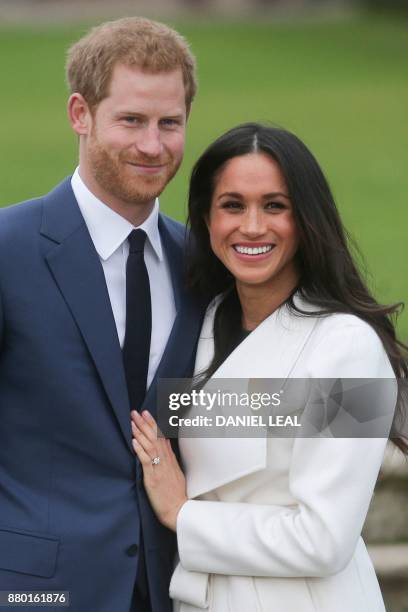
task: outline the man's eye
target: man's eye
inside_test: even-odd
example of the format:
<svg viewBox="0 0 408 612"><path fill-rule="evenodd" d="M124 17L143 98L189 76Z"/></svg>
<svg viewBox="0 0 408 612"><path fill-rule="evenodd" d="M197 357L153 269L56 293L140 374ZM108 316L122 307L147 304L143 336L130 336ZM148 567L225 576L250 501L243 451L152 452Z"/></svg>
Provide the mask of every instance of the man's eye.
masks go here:
<svg viewBox="0 0 408 612"><path fill-rule="evenodd" d="M174 127L180 125L180 121L176 119L167 118L169 119L164 119L159 123L165 127Z"/></svg>
<svg viewBox="0 0 408 612"><path fill-rule="evenodd" d="M139 122L139 119L137 117L131 116L127 116L122 119L127 123L131 124L135 124Z"/></svg>

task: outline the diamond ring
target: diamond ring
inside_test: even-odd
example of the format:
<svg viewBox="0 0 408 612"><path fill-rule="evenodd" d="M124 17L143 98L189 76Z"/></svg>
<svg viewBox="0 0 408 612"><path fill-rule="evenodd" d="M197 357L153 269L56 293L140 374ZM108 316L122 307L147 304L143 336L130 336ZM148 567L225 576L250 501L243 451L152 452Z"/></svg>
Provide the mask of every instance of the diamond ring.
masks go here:
<svg viewBox="0 0 408 612"><path fill-rule="evenodd" d="M161 457L157 456L152 459L152 464L154 465L158 465L160 462L160 458Z"/></svg>

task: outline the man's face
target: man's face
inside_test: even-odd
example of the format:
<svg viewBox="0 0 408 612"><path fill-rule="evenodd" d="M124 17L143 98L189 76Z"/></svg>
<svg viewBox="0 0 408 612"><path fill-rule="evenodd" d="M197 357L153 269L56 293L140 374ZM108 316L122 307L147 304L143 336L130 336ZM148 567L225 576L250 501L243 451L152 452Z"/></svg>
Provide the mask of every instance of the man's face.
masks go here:
<svg viewBox="0 0 408 612"><path fill-rule="evenodd" d="M118 64L114 69L108 97L101 101L92 115L92 123L86 141L86 162L87 170L97 187L97 195L106 203L116 208L152 204L175 174L181 163L184 151L186 116L185 91L181 69L170 72L154 74L145 72L138 68Z"/></svg>

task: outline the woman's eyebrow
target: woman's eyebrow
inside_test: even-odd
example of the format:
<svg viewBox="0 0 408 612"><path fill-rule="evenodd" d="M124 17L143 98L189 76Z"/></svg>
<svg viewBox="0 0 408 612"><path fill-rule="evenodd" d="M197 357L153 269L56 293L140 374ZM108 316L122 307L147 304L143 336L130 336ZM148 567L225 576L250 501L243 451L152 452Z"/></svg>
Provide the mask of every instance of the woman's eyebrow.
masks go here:
<svg viewBox="0 0 408 612"><path fill-rule="evenodd" d="M267 199L275 197L283 197L289 200L290 199L288 195L287 195L282 192L273 192L262 195L262 199ZM240 198L244 197L240 193L236 192L224 192L219 195L217 199L221 199L221 198L226 196L229 197Z"/></svg>
<svg viewBox="0 0 408 612"><path fill-rule="evenodd" d="M241 194L237 192L224 192L220 194L217 199L220 199L225 196L238 198L242 198L243 197L242 194Z"/></svg>
<svg viewBox="0 0 408 612"><path fill-rule="evenodd" d="M282 192L272 192L262 196L264 199L278 196L283 197L287 199L290 199L288 195L287 195Z"/></svg>

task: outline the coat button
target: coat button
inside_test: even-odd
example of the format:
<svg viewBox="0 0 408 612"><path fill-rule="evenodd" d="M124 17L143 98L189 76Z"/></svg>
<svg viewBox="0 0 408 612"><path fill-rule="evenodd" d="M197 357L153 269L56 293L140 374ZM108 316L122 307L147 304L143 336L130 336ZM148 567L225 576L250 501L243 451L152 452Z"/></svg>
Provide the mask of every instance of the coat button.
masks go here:
<svg viewBox="0 0 408 612"><path fill-rule="evenodd" d="M129 557L133 557L137 555L138 551L139 548L137 544L133 544L126 549L126 553Z"/></svg>

